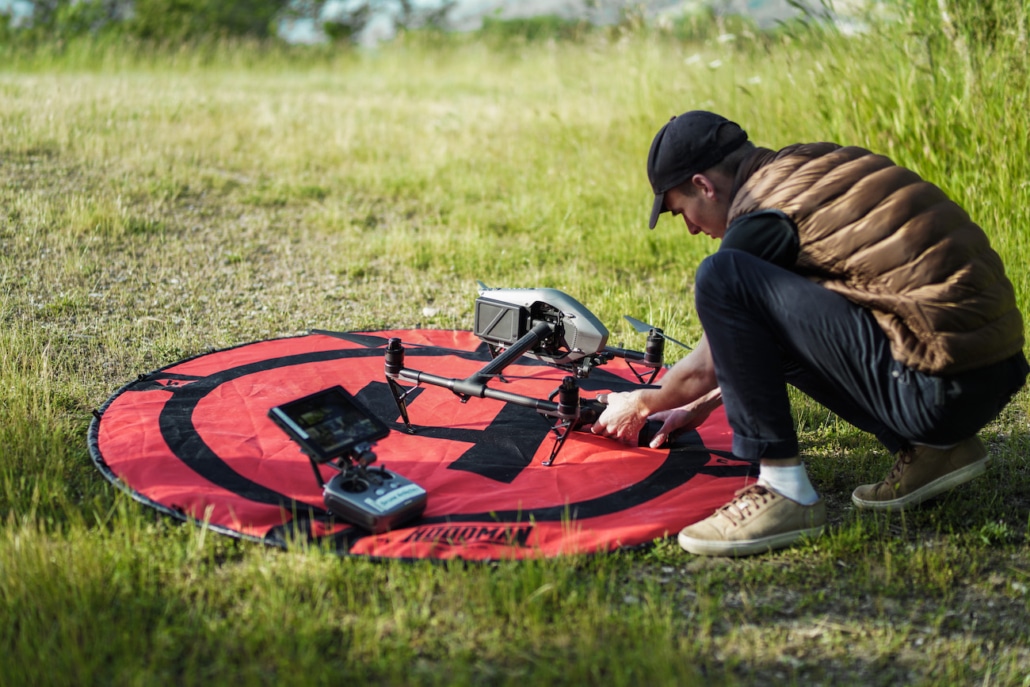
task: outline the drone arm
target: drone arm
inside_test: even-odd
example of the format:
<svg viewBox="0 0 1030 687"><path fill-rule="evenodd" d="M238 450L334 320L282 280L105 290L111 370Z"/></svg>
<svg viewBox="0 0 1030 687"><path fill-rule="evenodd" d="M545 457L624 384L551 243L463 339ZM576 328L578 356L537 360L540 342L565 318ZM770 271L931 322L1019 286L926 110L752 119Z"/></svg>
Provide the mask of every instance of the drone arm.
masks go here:
<svg viewBox="0 0 1030 687"><path fill-rule="evenodd" d="M593 423L603 410L602 404L595 400L581 402L574 377L566 377L558 391L559 401L555 402L491 388L487 385L489 380L498 375L509 365L546 338L554 335L555 325L543 320L534 323L529 331L479 371L464 379L450 378L404 367L404 344L397 338L389 339L384 357L384 368L391 391L408 431L413 433L406 407L406 398L410 390L406 390L398 383L398 379L408 380L418 386L424 383L448 389L466 401L470 397L487 398L532 409L544 415L556 417L558 421L554 429L559 436L545 465L552 465L569 432Z"/></svg>
<svg viewBox="0 0 1030 687"><path fill-rule="evenodd" d="M496 375L554 332L554 325L540 320L524 335L480 370L464 379L450 378L405 368L403 346L399 339L391 339L387 348L385 362L386 375L406 425L410 426L404 401L405 392L396 383L396 379L401 378L419 384L424 383L446 388L465 399L472 397L489 398L517 404L553 414L557 411L557 404L490 388L486 384Z"/></svg>
<svg viewBox="0 0 1030 687"><path fill-rule="evenodd" d="M417 377L408 376L402 371L401 375L416 382L423 382L447 388L462 397L494 398L498 400L518 402L505 397L505 393L488 388L487 383L496 375L502 373L504 369L532 349L540 342L554 333L554 326L546 321L539 321L524 335L480 370L463 380L442 377L420 372L412 371ZM514 394L507 394L515 398L524 398Z"/></svg>
<svg viewBox="0 0 1030 687"><path fill-rule="evenodd" d="M458 395L466 397L488 398L529 408L550 414L556 413L558 408L557 404L553 402L495 389L488 386L485 380L477 380L475 375L464 380L440 376L416 370L404 369L399 372L400 377L416 384L426 384L446 388Z"/></svg>
<svg viewBox="0 0 1030 687"><path fill-rule="evenodd" d="M645 366L654 369L658 369L662 367L664 360L664 349L665 337L659 329L652 328L648 335L645 350L641 352L608 346L604 349L609 355L640 363Z"/></svg>
<svg viewBox="0 0 1030 687"><path fill-rule="evenodd" d="M604 352L614 357L621 358L632 361L641 362L644 360L644 354L643 352L612 346L605 346Z"/></svg>
<svg viewBox="0 0 1030 687"><path fill-rule="evenodd" d="M606 346L604 350L606 355L610 357L617 357L625 359L629 368L641 383L646 384L653 383L663 365L664 339L661 335L652 330L652 334L648 336L647 345L644 352L630 350L618 347ZM631 363L637 363L651 370L650 374L644 375L637 371Z"/></svg>
<svg viewBox="0 0 1030 687"><path fill-rule="evenodd" d="M478 372L464 381L479 380L485 380L502 372L509 365L528 352L544 339L553 335L555 328L551 323L542 320L535 323L530 330Z"/></svg>

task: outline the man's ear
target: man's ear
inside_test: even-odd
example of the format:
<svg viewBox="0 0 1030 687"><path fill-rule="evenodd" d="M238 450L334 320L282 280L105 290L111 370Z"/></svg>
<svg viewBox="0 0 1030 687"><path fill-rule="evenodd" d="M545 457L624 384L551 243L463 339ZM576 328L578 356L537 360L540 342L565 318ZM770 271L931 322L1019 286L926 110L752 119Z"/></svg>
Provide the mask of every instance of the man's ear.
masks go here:
<svg viewBox="0 0 1030 687"><path fill-rule="evenodd" d="M703 174L699 173L691 177L691 182L696 192L710 200L714 199L717 195L717 191L714 183L711 178Z"/></svg>

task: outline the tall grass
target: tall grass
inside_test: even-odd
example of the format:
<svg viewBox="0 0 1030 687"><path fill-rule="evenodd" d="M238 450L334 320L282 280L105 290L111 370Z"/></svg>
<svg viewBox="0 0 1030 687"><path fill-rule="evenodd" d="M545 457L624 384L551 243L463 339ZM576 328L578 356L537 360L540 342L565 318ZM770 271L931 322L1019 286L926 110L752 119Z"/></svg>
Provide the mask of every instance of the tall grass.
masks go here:
<svg viewBox="0 0 1030 687"><path fill-rule="evenodd" d="M810 470L833 512L831 534L805 547L745 561L691 559L669 542L605 557L473 566L341 561L316 550L272 551L159 519L115 490L90 465L84 439L89 412L135 375L204 350L313 328L470 327L475 279L499 286L553 286L575 295L612 328L615 342L639 343L620 315L647 318L684 341L702 333L692 310L692 272L716 245L664 220L653 233L645 227L650 201L643 161L652 135L670 115L694 108L714 109L742 123L760 146L826 138L883 151L949 190L981 222L1008 266L1024 311L1030 302L1026 255L1030 148L1025 43L1013 32L970 60L923 17L848 39L809 26L687 44L647 31L512 46L411 36L372 52L301 51L219 43L181 51L83 43L25 53L8 47L0 74L0 443L0 684L335 683L345 679L376 684L730 684L760 679L778 682L1021 684L1030 670L1030 548L1027 393L984 432L996 461L989 475L937 505L900 518L856 514L845 505L854 485L880 478L891 460L873 441L798 397L797 420Z"/></svg>

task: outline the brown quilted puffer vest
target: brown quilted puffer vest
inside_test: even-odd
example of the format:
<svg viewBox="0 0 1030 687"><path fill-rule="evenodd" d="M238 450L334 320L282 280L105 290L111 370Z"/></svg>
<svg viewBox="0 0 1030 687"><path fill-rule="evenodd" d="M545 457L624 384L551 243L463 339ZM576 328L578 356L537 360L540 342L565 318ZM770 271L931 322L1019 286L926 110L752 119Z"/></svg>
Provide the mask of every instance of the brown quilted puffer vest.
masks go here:
<svg viewBox="0 0 1030 687"><path fill-rule="evenodd" d="M740 165L729 219L760 209L780 209L799 227L800 251L795 270L871 310L890 340L894 357L905 365L932 374L949 374L974 369L1008 358L1022 349L1024 328L1011 283L982 229L937 187L887 158L857 147L842 147L831 143L797 144L777 151L760 148Z"/></svg>

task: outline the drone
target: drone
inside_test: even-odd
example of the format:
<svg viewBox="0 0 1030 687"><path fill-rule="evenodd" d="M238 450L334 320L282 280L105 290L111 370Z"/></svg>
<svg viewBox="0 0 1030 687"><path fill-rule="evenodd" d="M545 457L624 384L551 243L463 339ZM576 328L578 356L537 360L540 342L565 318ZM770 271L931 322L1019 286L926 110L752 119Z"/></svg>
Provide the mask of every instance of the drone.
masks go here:
<svg viewBox="0 0 1030 687"><path fill-rule="evenodd" d="M406 430L415 433L407 412L407 398L419 385L428 384L449 389L465 403L472 398L488 398L533 409L542 415L556 420L552 430L557 437L544 466L553 465L570 432L594 424L606 405L597 399L581 399L577 379L587 378L592 370L616 358L622 358L641 384L650 385L663 367L665 340L690 350L688 345L669 337L661 329L628 316L624 316L639 333L647 332L646 348L641 352L607 345L608 330L593 313L571 296L553 288L491 288L478 281L478 297L475 304L473 333L488 346L492 359L481 369L464 379L444 377L405 367L405 347L399 338L389 338L385 353L385 375ZM503 371L522 356L537 360L567 373L560 385L545 400L518 394L488 386L493 379L504 381ZM402 386L401 380L415 383L413 387Z"/></svg>

